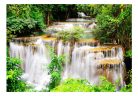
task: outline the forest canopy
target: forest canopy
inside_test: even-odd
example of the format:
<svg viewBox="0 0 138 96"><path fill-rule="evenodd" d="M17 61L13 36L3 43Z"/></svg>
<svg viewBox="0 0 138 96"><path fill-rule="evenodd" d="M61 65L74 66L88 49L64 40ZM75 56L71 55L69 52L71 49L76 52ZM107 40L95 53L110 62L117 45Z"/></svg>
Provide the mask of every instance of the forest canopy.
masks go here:
<svg viewBox="0 0 138 96"><path fill-rule="evenodd" d="M102 42L117 42L117 43L122 45L126 50L131 49L131 45L132 39L131 40L132 32L132 5L128 4L80 4L74 5L76 4L67 4L69 5L63 4L29 4L17 4L12 4L8 5L7 6L7 32L8 40L9 42L11 38L19 36L26 36L34 34L36 32L40 33L45 31L45 29L55 21L63 21L69 18L76 18L78 17L77 12L84 12L84 13L92 18L96 18L98 28L97 26L97 28L94 33L95 38L100 40Z"/></svg>

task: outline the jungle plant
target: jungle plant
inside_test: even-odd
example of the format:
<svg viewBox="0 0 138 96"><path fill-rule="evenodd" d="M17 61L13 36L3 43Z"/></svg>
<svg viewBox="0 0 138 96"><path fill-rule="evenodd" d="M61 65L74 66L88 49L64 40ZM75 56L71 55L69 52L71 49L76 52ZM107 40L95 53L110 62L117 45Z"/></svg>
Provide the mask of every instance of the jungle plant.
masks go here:
<svg viewBox="0 0 138 96"><path fill-rule="evenodd" d="M125 57L133 58L132 57L132 50L128 50L127 52L126 50Z"/></svg>
<svg viewBox="0 0 138 96"><path fill-rule="evenodd" d="M70 78L64 81L58 86L51 90L53 92L115 92L115 85L110 82L104 77L100 77L100 84L98 85L91 85L87 80L75 79L70 79Z"/></svg>
<svg viewBox="0 0 138 96"><path fill-rule="evenodd" d="M102 43L108 42L111 43L114 41L118 42L117 43L122 45L125 49L126 50L131 49L131 43L132 37L131 39L132 33L132 19L131 21L132 15L132 5L128 4L124 5L123 4L119 4L113 5L115 4L111 5L113 4L109 5L107 5L101 6L100 10L96 17L97 21L97 28L94 33L95 38L99 39Z"/></svg>
<svg viewBox="0 0 138 96"><path fill-rule="evenodd" d="M24 4L10 4L8 5L7 6L7 37L8 35L7 39L8 43L12 38L19 36L30 36L28 35L33 34L32 31L39 30L43 30L45 27L43 15L44 14L40 11L41 10L34 5Z"/></svg>
<svg viewBox="0 0 138 96"><path fill-rule="evenodd" d="M10 92L20 92L25 91L26 87L26 83L25 82L21 80L22 70L20 67L21 61L19 59L15 58L13 58L7 57L7 91Z"/></svg>
<svg viewBox="0 0 138 96"><path fill-rule="evenodd" d="M122 88L121 88L120 92L132 92L132 83L130 83L127 85Z"/></svg>
<svg viewBox="0 0 138 96"><path fill-rule="evenodd" d="M62 39L64 42L69 41L76 41L83 37L84 31L84 29L78 26L74 27L70 30L64 30L57 33L57 35L56 35L58 39Z"/></svg>
<svg viewBox="0 0 138 96"><path fill-rule="evenodd" d="M127 73L127 77L126 78L129 83L122 88L121 89L120 91L123 92L132 92L132 70L129 70ZM127 83L127 82L126 81L126 83Z"/></svg>
<svg viewBox="0 0 138 96"><path fill-rule="evenodd" d="M92 90L90 91L99 92L115 92L116 88L115 85L108 81L105 77L101 76L100 79L100 83L96 86L92 86Z"/></svg>
<svg viewBox="0 0 138 96"><path fill-rule="evenodd" d="M64 57L62 56L58 56L54 53L54 49L51 48L50 51L51 49L50 53L51 57L51 61L49 65L48 64L49 73L51 77L50 79L51 79L49 84L48 87L50 91L52 89L59 84L61 79L61 73L63 69L62 65L63 63Z"/></svg>
<svg viewBox="0 0 138 96"><path fill-rule="evenodd" d="M51 92L90 92L91 91L91 87L90 83L86 80L76 79L69 78L67 79L58 86L51 90Z"/></svg>

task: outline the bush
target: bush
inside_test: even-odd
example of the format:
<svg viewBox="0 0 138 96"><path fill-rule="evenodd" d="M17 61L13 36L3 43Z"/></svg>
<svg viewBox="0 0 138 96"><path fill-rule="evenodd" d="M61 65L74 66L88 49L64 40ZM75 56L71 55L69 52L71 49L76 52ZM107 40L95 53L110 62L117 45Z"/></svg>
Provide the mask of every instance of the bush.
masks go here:
<svg viewBox="0 0 138 96"><path fill-rule="evenodd" d="M127 77L126 78L129 82L127 85L120 89L122 90L119 91L124 92L132 92L132 70L129 70L127 73Z"/></svg>
<svg viewBox="0 0 138 96"><path fill-rule="evenodd" d="M43 12L38 8L36 7L38 6L26 4L18 4L20 5L16 4L10 4L8 5L7 6L7 42L9 42L12 38L20 36L29 36L34 33L35 30L39 32L39 31L44 29L46 26L45 27Z"/></svg>
<svg viewBox="0 0 138 96"><path fill-rule="evenodd" d="M100 78L100 82L99 85L95 86L92 86L92 90L90 91L97 92L115 92L116 88L115 85L108 81L105 77L101 76Z"/></svg>
<svg viewBox="0 0 138 96"><path fill-rule="evenodd" d="M58 39L62 39L64 42L69 41L76 41L83 37L84 33L84 30L80 27L74 27L70 30L64 30L60 32L59 31L56 35Z"/></svg>
<svg viewBox="0 0 138 96"><path fill-rule="evenodd" d="M129 84L125 86L126 87L121 88L120 92L132 92L132 83Z"/></svg>
<svg viewBox="0 0 138 96"><path fill-rule="evenodd" d="M88 81L84 80L74 79L68 79L63 82L63 83L52 90L50 91L53 92L90 92L91 91L91 87Z"/></svg>
<svg viewBox="0 0 138 96"><path fill-rule="evenodd" d="M63 56L58 56L55 54L53 49L51 49L51 54L50 52L51 56L51 61L49 65L48 66L49 72L51 76L50 80L51 79L49 84L48 87L50 91L52 89L59 84L61 79L61 75L62 69L63 71L62 65L64 58Z"/></svg>
<svg viewBox="0 0 138 96"><path fill-rule="evenodd" d="M22 71L20 67L21 61L19 59L15 58L13 58L7 57L7 91L10 92L16 92L25 91L26 85L24 81L22 81L20 77L21 77L22 73Z"/></svg>
<svg viewBox="0 0 138 96"><path fill-rule="evenodd" d="M132 57L132 50L128 50L127 52L126 50L125 57L133 58Z"/></svg>
<svg viewBox="0 0 138 96"><path fill-rule="evenodd" d="M116 90L116 86L107 80L105 77L101 76L100 79L100 83L97 85L91 85L87 80L75 79L67 79L58 86L51 90L51 92L115 92ZM125 86L126 87L121 88L120 92L131 92L132 90L132 83L129 84Z"/></svg>
<svg viewBox="0 0 138 96"><path fill-rule="evenodd" d="M95 32L93 34L96 39L100 40L100 42L105 43L114 43L114 41L119 44L123 46L125 50L131 49L132 37L132 5L130 4L114 4L116 5L112 4L114 5L102 5L100 9L102 10L97 14L96 18L97 22L97 26Z"/></svg>
<svg viewBox="0 0 138 96"><path fill-rule="evenodd" d="M101 80L99 85L95 86L94 85L90 85L90 84L87 80L73 79L68 79L66 80L61 84L52 90L50 91L53 92L115 92L115 88L114 84L110 83L112 82L106 81L108 80L104 77L100 77L100 81Z"/></svg>

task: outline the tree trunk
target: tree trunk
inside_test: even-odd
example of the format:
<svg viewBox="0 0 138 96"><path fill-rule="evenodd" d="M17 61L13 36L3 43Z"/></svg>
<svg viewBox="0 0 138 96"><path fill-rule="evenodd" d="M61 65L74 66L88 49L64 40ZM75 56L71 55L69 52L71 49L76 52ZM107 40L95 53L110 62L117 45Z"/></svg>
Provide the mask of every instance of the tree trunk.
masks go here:
<svg viewBox="0 0 138 96"><path fill-rule="evenodd" d="M50 21L50 12L48 12L47 17L47 24L49 27Z"/></svg>

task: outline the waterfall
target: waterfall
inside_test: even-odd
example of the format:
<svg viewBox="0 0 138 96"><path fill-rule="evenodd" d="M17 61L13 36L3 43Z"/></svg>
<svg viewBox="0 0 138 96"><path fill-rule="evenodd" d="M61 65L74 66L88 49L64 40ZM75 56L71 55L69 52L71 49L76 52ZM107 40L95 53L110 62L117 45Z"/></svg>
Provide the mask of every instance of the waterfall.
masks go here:
<svg viewBox="0 0 138 96"><path fill-rule="evenodd" d="M38 39L38 40L31 45L31 44L26 45L26 46L21 44L17 42L11 42L10 45L10 53L11 51L10 56L13 57L17 57L21 59L23 61L22 65L23 71L24 69L24 74L22 75L22 79L26 80L28 83L33 84L36 86L36 90L38 90L43 89L41 88L45 86L44 85L48 84L50 80L50 76L48 74L47 66L50 62L50 58L48 50L45 46L42 40L40 39Z"/></svg>
<svg viewBox="0 0 138 96"><path fill-rule="evenodd" d="M62 41L60 40L58 44L58 54L57 52L58 56L62 54L63 48L64 47Z"/></svg>
<svg viewBox="0 0 138 96"><path fill-rule="evenodd" d="M125 69L125 65L123 61L123 51L121 46L112 46L114 47L108 46L99 46L98 42L96 45L94 42L88 43L90 42L84 42L78 43L76 42L72 51L71 62L67 63L68 67L67 66L68 70L66 73L66 75L63 75L63 78L77 78L86 79L92 84L98 84L99 82L99 76L102 75L107 77L107 79L114 83L118 81L117 87L120 86L124 86L125 82L124 84ZM68 53L68 51L65 52ZM64 50L65 46L63 49ZM63 52L62 54L64 54Z"/></svg>
<svg viewBox="0 0 138 96"><path fill-rule="evenodd" d="M95 82L94 79L96 79L95 73L96 71L95 72L96 68L95 55L95 53L90 53L89 49L93 48L89 46L81 46L83 47L74 48L73 52L72 53L72 61L70 67L70 73L69 73L71 77L76 78L80 78L89 80L91 82Z"/></svg>
<svg viewBox="0 0 138 96"><path fill-rule="evenodd" d="M79 41L72 44L71 42L64 42L61 40L55 40L47 39L45 40L40 37L36 39L34 36L35 40L30 40L24 39L26 40L20 39L15 39L14 41L10 42L10 56L12 57L16 57L20 58L23 62L22 62L21 66L24 71L24 73L22 77L22 79L26 80L27 82L35 85L37 90L41 90L44 86L48 84L50 80L50 76L48 75L48 71L47 67L51 60L49 55L49 51L46 45L47 43L51 46L56 50L57 56L64 55L65 55L65 61L63 67L62 79L71 78L75 78L86 79L92 84L98 84L99 82L99 76L103 75L107 77L107 79L114 83L119 79L119 83L122 87L124 84L124 75L125 65L123 61L123 50L121 46L102 46L96 41L88 39L82 40Z"/></svg>

